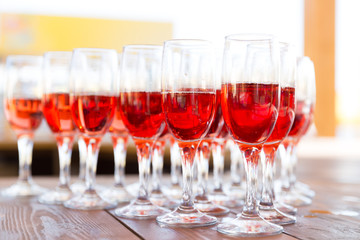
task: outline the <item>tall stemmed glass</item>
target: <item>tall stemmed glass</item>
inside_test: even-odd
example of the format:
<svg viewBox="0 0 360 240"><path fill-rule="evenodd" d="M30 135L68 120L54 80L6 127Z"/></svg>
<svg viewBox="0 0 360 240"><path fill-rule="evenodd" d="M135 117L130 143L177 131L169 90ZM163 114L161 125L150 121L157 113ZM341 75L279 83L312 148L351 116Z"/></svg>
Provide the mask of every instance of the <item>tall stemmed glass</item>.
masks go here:
<svg viewBox="0 0 360 240"><path fill-rule="evenodd" d="M164 116L162 109L161 80L161 72L162 50L162 46L140 45L131 45L123 47L123 58L120 71L121 73L120 96L120 111L122 120L133 140L136 146L138 158L139 174L139 180L140 184L137 198L128 205L124 207L116 209L115 213L117 216L129 218L152 218L167 213L167 209L161 208L153 204L149 199L148 188L150 169L150 162L154 144L156 140L163 131L165 127Z"/></svg>
<svg viewBox="0 0 360 240"><path fill-rule="evenodd" d="M311 204L312 200L298 192L295 188L296 179L295 174L295 169L297 161L296 152L296 146L308 130L312 122L316 97L315 75L314 64L308 57L300 57L297 62L297 75L296 100L295 119L291 129L287 137L283 142L286 152L280 151L282 170L282 190L280 200L287 204L297 207Z"/></svg>
<svg viewBox="0 0 360 240"><path fill-rule="evenodd" d="M109 130L111 137L113 145L114 159L114 178L115 182L113 186L102 191L101 196L111 202L118 202L118 203L131 201L134 197L129 193L125 187L125 182L124 184L125 176L126 156L127 150L128 136L128 132L121 118L120 106L121 102L119 96L116 101L116 108L113 122ZM118 54L120 67L121 65L122 54Z"/></svg>
<svg viewBox="0 0 360 240"><path fill-rule="evenodd" d="M34 132L40 125L43 118L41 96L42 98L42 68L43 58L40 56L27 56L8 56L6 60L6 70L7 76L5 80L4 95L4 103L5 115L11 127L15 132L17 139L19 155L19 175L17 183L3 190L1 194L8 197L29 196L34 196L42 193L46 190L33 182L31 171Z"/></svg>
<svg viewBox="0 0 360 240"><path fill-rule="evenodd" d="M171 172L170 171L171 179L171 186L166 189L167 190L166 192L171 198L176 199L180 199L182 195L181 180L181 158L180 154L179 147L174 137L169 134L168 138L170 142L170 152Z"/></svg>
<svg viewBox="0 0 360 240"><path fill-rule="evenodd" d="M87 210L102 209L114 207L116 203L110 203L101 198L97 193L94 187L99 149L102 138L109 128L113 119L116 106L116 99L118 96L118 80L117 76L118 64L117 53L115 50L103 49L79 48L74 50L70 70L70 100L72 117L77 127L83 135L87 149L86 172L86 190L80 195L74 197L64 203L65 207L76 209Z"/></svg>
<svg viewBox="0 0 360 240"><path fill-rule="evenodd" d="M39 202L46 204L61 204L65 201L70 199L72 195L69 185L70 179L70 168L72 149L74 140L76 133L76 128L72 121L69 91L69 71L72 54L71 52L48 52L44 54L44 72L43 95L43 113L50 129L54 135L57 143L59 155L60 174L58 186L54 190L47 192L39 197Z"/></svg>
<svg viewBox="0 0 360 240"><path fill-rule="evenodd" d="M87 153L87 149L83 134L78 134L78 142L77 140L79 155L79 175L77 181L73 183L70 187L72 192L75 194L80 194L84 192L86 188L86 163Z"/></svg>
<svg viewBox="0 0 360 240"><path fill-rule="evenodd" d="M274 171L273 167L277 150L280 144L285 138L289 132L295 117L295 82L296 56L293 48L290 44L284 43L280 43L280 59L281 63L280 80L281 91L279 115L274 129L271 135L266 142L263 147L265 157L262 160L263 181L262 188L262 194L260 202L260 213L262 217L271 222L276 224L283 225L295 223L296 219L295 216L291 216L283 213L274 206L275 195L273 179Z"/></svg>
<svg viewBox="0 0 360 240"><path fill-rule="evenodd" d="M214 78L214 56L212 44L206 41L200 40L170 40L165 42L162 69L162 78L163 108L168 129L175 138L178 143L182 159L183 183L183 192L181 204L176 210L163 216L157 217L157 221L161 226L192 227L211 225L216 223L217 219L200 212L194 205L192 193L193 167L194 160L198 145L208 132L215 113L216 97L216 90Z"/></svg>
<svg viewBox="0 0 360 240"><path fill-rule="evenodd" d="M209 161L211 153L211 146L215 137L218 135L224 124L222 115L221 106L221 85L220 80L216 87L216 92L215 113L214 118L211 124L209 131L199 144L198 151L197 163L198 169L198 193L195 197L195 204L197 209L202 212L207 214L216 215L223 215L228 213L229 209L215 203L210 200L208 196L207 189L209 166Z"/></svg>
<svg viewBox="0 0 360 240"><path fill-rule="evenodd" d="M221 99L223 115L226 124L230 134L240 149L243 156L247 179L247 189L245 203L242 213L234 220L224 223L218 225L218 231L227 234L241 236L257 236L272 235L282 233L283 227L271 223L263 219L259 214L257 196L257 169L261 151L263 145L269 137L273 130L278 116L280 91L279 86L279 50L277 41L273 36L260 34L239 34L226 37L223 62L222 95Z"/></svg>

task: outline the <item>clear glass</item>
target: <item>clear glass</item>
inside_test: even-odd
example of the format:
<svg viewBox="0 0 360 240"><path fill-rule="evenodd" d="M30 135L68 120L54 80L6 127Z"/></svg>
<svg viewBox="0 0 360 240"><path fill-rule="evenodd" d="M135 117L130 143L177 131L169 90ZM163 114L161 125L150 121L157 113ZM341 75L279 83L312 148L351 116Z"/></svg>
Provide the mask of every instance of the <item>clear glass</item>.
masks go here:
<svg viewBox="0 0 360 240"><path fill-rule="evenodd" d="M128 205L124 207L116 209L115 214L119 217L144 219L151 218L167 213L169 210L157 206L150 201L148 191L151 157L155 141L163 131L165 127L164 116L162 109L161 82L161 70L162 50L162 46L140 45L129 45L124 47L120 73L121 71L120 98L120 108L121 118L136 146L138 159L139 173L139 189L137 198Z"/></svg>
<svg viewBox="0 0 360 240"><path fill-rule="evenodd" d="M61 204L65 201L69 200L72 196L72 192L69 187L70 179L70 169L72 149L74 140L76 133L76 129L71 116L69 89L69 84L68 80L69 76L69 70L72 54L71 52L48 52L44 54L44 68L43 97L42 101L43 107L43 113L50 129L54 135L57 143L59 155L59 169L60 169L58 186L54 189L42 195L38 199L39 202L45 204Z"/></svg>
<svg viewBox="0 0 360 240"><path fill-rule="evenodd" d="M277 41L272 35L256 34L240 34L226 37L223 62L222 89L222 99L221 97L223 116L231 136L239 147L243 156L247 182L245 203L242 213L235 219L218 225L217 230L221 233L238 236L265 236L279 234L283 231L283 227L271 223L262 218L259 213L257 194L257 173L258 163L263 145L270 135L275 125L278 115L280 95L279 86L279 50Z"/></svg>
<svg viewBox="0 0 360 240"><path fill-rule="evenodd" d="M4 90L4 103L5 115L11 127L14 131L17 137L19 156L19 175L17 183L1 191L1 195L8 197L18 197L35 196L43 193L47 190L33 183L31 169L33 145L33 138L35 130L40 126L43 117L42 110L42 104L41 100L42 96L42 70L43 58L40 56L27 56L15 55L13 56L8 56L6 60L6 74Z"/></svg>
<svg viewBox="0 0 360 240"><path fill-rule="evenodd" d="M181 168L182 168L181 161L181 157L178 144L177 143L175 139L174 139L169 133L168 138L170 142L170 152L171 172L170 171L171 179L171 183L170 187L166 188L165 187L165 192L170 198L175 199L181 199L182 195L182 191L181 180L182 175Z"/></svg>
<svg viewBox="0 0 360 240"><path fill-rule="evenodd" d="M295 118L295 95L296 91L295 86L296 74L296 57L294 47L287 43L280 43L280 60L281 64L280 79L281 92L280 101L280 105L278 117L274 130L266 142L263 147L264 154L262 155L262 187L260 203L260 215L265 219L273 223L281 225L291 224L296 222L296 217L284 213L277 209L274 204L275 198L274 181L273 183L274 173L274 166L275 158L278 147L288 134Z"/></svg>
<svg viewBox="0 0 360 240"><path fill-rule="evenodd" d="M85 191L86 187L86 178L85 180L86 172L86 165L87 151L86 144L84 138L85 137L81 134L78 134L78 141L79 161L79 175L77 181L72 184L71 185L70 187L73 193L76 194L81 194Z"/></svg>
<svg viewBox="0 0 360 240"><path fill-rule="evenodd" d="M102 138L109 128L112 122L114 116L116 104L116 99L118 96L118 66L117 51L108 49L94 49L80 48L74 50L70 70L70 100L72 117L74 122L83 136L86 146L87 151L86 168L86 190L81 194L75 196L64 203L64 206L73 209L86 210L105 209L115 207L117 203L112 203L105 200L100 197L95 189L95 180L98 156L100 145Z"/></svg>
<svg viewBox="0 0 360 240"><path fill-rule="evenodd" d="M315 76L314 63L307 57L300 57L297 61L297 74L296 78L297 83L296 92L296 99L295 120L288 136L283 143L284 148L281 148L280 154L282 169L282 191L280 197L281 201L289 205L296 207L310 205L312 201L311 198L305 195L314 195L312 191L308 194L304 194L296 189L296 178L295 171L297 163L296 147L300 140L305 135L312 123L316 97Z"/></svg>
<svg viewBox="0 0 360 240"><path fill-rule="evenodd" d="M171 209L175 209L179 204L179 202L172 199L166 196L163 191L162 177L164 157L166 141L168 132L166 128L159 138L155 143L153 148L152 161L152 188L150 196L150 201L159 206Z"/></svg>
<svg viewBox="0 0 360 240"><path fill-rule="evenodd" d="M178 227L195 227L211 225L217 222L216 218L205 214L199 211L194 204L192 191L193 171L193 164L198 145L208 132L215 112L216 96L216 88L214 78L214 56L212 44L206 41L200 40L170 40L165 42L164 47L162 70L162 80L163 108L168 129L177 141L179 147L182 160L183 186L183 192L181 204L176 210L168 214L157 217L157 221L161 226Z"/></svg>

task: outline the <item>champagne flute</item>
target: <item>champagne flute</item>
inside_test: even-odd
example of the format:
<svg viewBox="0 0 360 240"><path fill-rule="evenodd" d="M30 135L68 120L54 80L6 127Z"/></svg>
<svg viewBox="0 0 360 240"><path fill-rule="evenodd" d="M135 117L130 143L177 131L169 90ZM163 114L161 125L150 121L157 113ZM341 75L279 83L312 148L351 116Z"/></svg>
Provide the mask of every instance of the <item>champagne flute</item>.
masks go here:
<svg viewBox="0 0 360 240"><path fill-rule="evenodd" d="M162 71L163 108L168 129L175 138L179 146L182 159L183 183L183 192L181 204L176 210L168 214L157 217L157 221L161 226L180 227L194 227L211 225L217 222L216 218L200 212L194 204L192 193L193 167L194 160L198 145L208 132L215 113L216 95L216 90L214 78L214 56L212 44L207 41L199 40L170 40L165 42L164 49Z"/></svg>
<svg viewBox="0 0 360 240"><path fill-rule="evenodd" d="M274 204L275 199L275 195L273 179L274 171L273 167L277 150L280 144L285 138L289 132L295 117L295 81L296 57L293 46L287 43L281 43L280 48L280 59L281 63L280 80L281 91L279 115L274 129L272 133L265 143L263 149L265 157L262 160L263 179L262 190L262 195L260 201L260 213L263 218L273 223L281 225L291 224L296 222L296 217L294 216L288 215L278 210Z"/></svg>
<svg viewBox="0 0 360 240"><path fill-rule="evenodd" d="M4 91L4 103L5 115L11 127L14 131L17 137L18 150L19 154L19 175L17 183L1 191L1 195L8 197L31 196L40 195L46 190L33 182L31 170L33 145L33 138L35 130L40 126L43 117L42 110L42 104L41 100L42 94L42 88L41 84L42 78L42 70L43 58L40 56L31 56L13 55L6 58L6 75Z"/></svg>
<svg viewBox="0 0 360 240"><path fill-rule="evenodd" d="M72 193L69 186L70 178L70 169L72 149L74 140L76 133L76 128L72 121L70 103L68 77L69 79L69 70L72 53L70 52L48 52L44 54L44 73L43 96L43 113L50 129L54 135L57 143L59 155L60 174L58 186L53 190L45 193L38 198L40 203L49 204L61 204L72 197Z"/></svg>
<svg viewBox="0 0 360 240"><path fill-rule="evenodd" d="M86 171L86 189L83 193L72 198L64 203L65 207L82 210L89 210L102 209L114 207L117 203L110 203L100 197L95 190L95 178L99 151L102 138L109 128L113 120L116 104L116 99L118 96L118 82L117 74L118 66L117 53L115 50L103 49L79 48L74 50L70 70L70 100L72 117L81 134L83 134L87 150Z"/></svg>
<svg viewBox="0 0 360 240"><path fill-rule="evenodd" d="M296 100L295 119L291 129L287 137L283 142L284 148L287 151L280 151L282 170L282 191L280 196L280 200L289 205L296 207L310 205L312 201L309 197L303 195L296 190L295 187L296 182L295 169L297 161L296 152L296 146L308 130L312 122L316 97L315 74L314 65L310 58L306 57L302 57L297 60L297 78Z"/></svg>
<svg viewBox="0 0 360 240"><path fill-rule="evenodd" d="M224 119L230 134L239 148L243 156L247 179L247 186L245 202L242 213L235 219L218 225L217 230L222 233L239 236L263 236L279 234L283 231L282 227L271 223L263 219L259 214L257 196L257 169L262 147L273 131L278 116L280 91L279 90L279 52L278 43L274 37L270 35L260 34L239 34L226 37L223 62L223 69L221 105Z"/></svg>
<svg viewBox="0 0 360 240"><path fill-rule="evenodd" d="M152 218L167 213L169 210L154 205L149 199L148 192L148 188L150 169L150 162L154 144L156 140L163 131L165 127L164 116L162 109L161 80L161 72L162 50L162 46L140 45L128 45L123 48L123 57L120 70L121 74L120 95L120 108L121 118L136 146L139 166L139 185L138 195L136 199L126 206L115 210L117 216L128 218L137 218L141 219Z"/></svg>

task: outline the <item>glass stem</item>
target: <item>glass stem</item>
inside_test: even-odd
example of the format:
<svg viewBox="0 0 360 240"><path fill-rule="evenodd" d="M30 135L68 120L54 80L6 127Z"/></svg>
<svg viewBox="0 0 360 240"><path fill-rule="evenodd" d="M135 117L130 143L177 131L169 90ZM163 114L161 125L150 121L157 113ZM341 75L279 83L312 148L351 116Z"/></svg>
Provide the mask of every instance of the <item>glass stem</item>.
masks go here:
<svg viewBox="0 0 360 240"><path fill-rule="evenodd" d="M95 182L95 178L96 174L98 157L100 145L100 139L91 138L88 140L87 149L86 172L86 192L95 192L95 187L94 189Z"/></svg>
<svg viewBox="0 0 360 240"><path fill-rule="evenodd" d="M156 141L154 146L152 160L152 180L153 184L152 189L152 193L159 194L161 194L161 184L160 184L162 176L164 153L165 143L166 142L158 140L160 141Z"/></svg>
<svg viewBox="0 0 360 240"><path fill-rule="evenodd" d="M291 165L291 169L292 169L290 173L290 187L293 188L295 187L296 180L296 176L297 158L297 149L295 144L293 144L291 150L290 148L290 152L287 154L291 155L289 156Z"/></svg>
<svg viewBox="0 0 360 240"><path fill-rule="evenodd" d="M181 157L179 151L179 147L176 141L172 140L174 141L171 144L170 152L171 164L171 181L172 185L177 186L181 185L180 184L181 176L181 166L182 168L181 161Z"/></svg>
<svg viewBox="0 0 360 240"><path fill-rule="evenodd" d="M243 208L242 215L249 217L258 217L258 208L256 195L257 191L257 180L258 166L258 162L260 155L261 151L261 147L253 147L245 147L242 152L244 159L244 163L246 174L247 184L246 189L246 193L245 204Z"/></svg>
<svg viewBox="0 0 360 240"><path fill-rule="evenodd" d="M78 140L79 156L79 180L81 181L85 181L86 171L86 167L87 151L87 147L85 142L82 136L80 136Z"/></svg>
<svg viewBox="0 0 360 240"><path fill-rule="evenodd" d="M32 181L32 176L31 169L32 161L33 141L33 136L31 135L19 135L17 141L18 145L19 159L19 176L18 180L23 182L27 182L28 183Z"/></svg>
<svg viewBox="0 0 360 240"><path fill-rule="evenodd" d="M193 209L194 207L193 197L192 193L193 171L193 165L196 152L199 142L180 142L179 145L180 153L182 160L183 182L183 193L180 208L187 209Z"/></svg>
<svg viewBox="0 0 360 240"><path fill-rule="evenodd" d="M138 200L148 200L148 190L150 170L150 164L152 149L153 142L151 141L137 140L133 139L136 145L138 159L139 177L139 184Z"/></svg>
<svg viewBox="0 0 360 240"><path fill-rule="evenodd" d="M230 170L231 178L231 182L233 186L240 186L241 184L243 173L242 175L241 157L241 153L238 148L239 147L232 143L230 156L231 158L231 163Z"/></svg>
<svg viewBox="0 0 360 240"><path fill-rule="evenodd" d="M283 191L287 192L291 191L292 188L291 177L293 174L293 169L291 161L292 144L293 143L288 143L285 145L281 145L279 148L281 160L281 165L282 165L281 169L282 189Z"/></svg>
<svg viewBox="0 0 360 240"><path fill-rule="evenodd" d="M199 195L198 193L197 198L199 200L207 200L207 185L209 168L210 148L210 143L207 141L202 141L199 146L198 149L198 155L197 159L198 173Z"/></svg>
<svg viewBox="0 0 360 240"><path fill-rule="evenodd" d="M261 159L263 175L262 182L262 192L260 201L260 205L263 207L268 208L272 208L273 206L273 202L275 197L274 188L273 178L274 174L273 170L276 151L277 151L278 144L273 144L269 145L264 145L263 148L266 157Z"/></svg>
<svg viewBox="0 0 360 240"><path fill-rule="evenodd" d="M59 155L60 177L59 187L68 188L69 188L70 178L70 170L71 158L73 143L73 137L57 137L57 142Z"/></svg>
<svg viewBox="0 0 360 240"><path fill-rule="evenodd" d="M224 171L224 161L225 147L224 145L225 141L221 140L215 140L217 141L213 141L212 147L213 161L214 187L214 191L222 191L222 186Z"/></svg>
<svg viewBox="0 0 360 240"><path fill-rule="evenodd" d="M114 174L115 186L118 187L124 187L125 172L126 160L126 156L127 148L126 150L128 138L127 136L112 136L113 145L114 153Z"/></svg>

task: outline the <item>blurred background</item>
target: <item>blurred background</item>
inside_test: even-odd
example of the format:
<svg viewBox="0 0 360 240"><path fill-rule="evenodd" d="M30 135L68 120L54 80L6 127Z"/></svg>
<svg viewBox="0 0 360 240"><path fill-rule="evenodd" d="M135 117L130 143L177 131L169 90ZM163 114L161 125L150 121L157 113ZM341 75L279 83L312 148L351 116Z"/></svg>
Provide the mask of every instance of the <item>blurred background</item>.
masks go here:
<svg viewBox="0 0 360 240"><path fill-rule="evenodd" d="M301 156L321 159L343 157L356 159L360 157L357 146L360 135L360 47L360 31L356 30L356 23L360 21L360 0L251 0L194 1L140 0L125 1L117 0L67 0L57 1L35 0L0 0L0 95L2 95L4 78L4 64L6 57L11 54L34 54L41 55L47 51L70 51L74 48L85 47L113 48L120 52L125 44L162 44L165 40L173 38L197 38L210 40L215 44L217 53L220 58L225 35L237 33L261 32L276 34L281 41L290 41L296 46L298 55L307 55L314 61L317 85L317 100L315 112L315 122L305 139L301 141L298 152ZM33 157L33 175L47 175L58 174L58 155L55 142L44 120L41 127L36 133ZM0 108L0 176L16 176L18 167L16 139L5 118L2 103ZM103 142L99 158L98 174L113 174L113 155L110 141L108 136ZM127 172L137 172L136 154L132 143L128 152ZM74 146L72 172L77 174L78 160L77 146ZM168 154L165 160L165 171L169 170Z"/></svg>

